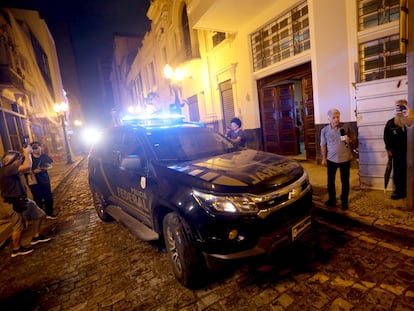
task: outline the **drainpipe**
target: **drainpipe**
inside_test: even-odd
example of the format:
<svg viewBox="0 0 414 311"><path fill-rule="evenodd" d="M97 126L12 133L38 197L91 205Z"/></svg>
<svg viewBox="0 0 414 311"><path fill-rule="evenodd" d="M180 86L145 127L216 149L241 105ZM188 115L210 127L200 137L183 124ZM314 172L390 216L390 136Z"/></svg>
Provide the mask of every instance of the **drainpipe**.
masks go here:
<svg viewBox="0 0 414 311"><path fill-rule="evenodd" d="M408 24L406 34L406 39L410 38L407 43L407 66L408 88L408 105L411 110L414 111L414 86L413 88L414 80L414 12L414 1L401 0L400 3L401 4L405 3L407 7L406 16L408 20ZM414 124L408 128L407 135L407 190L407 208L414 211L414 195L413 191L414 187ZM401 10L399 14L403 13Z"/></svg>

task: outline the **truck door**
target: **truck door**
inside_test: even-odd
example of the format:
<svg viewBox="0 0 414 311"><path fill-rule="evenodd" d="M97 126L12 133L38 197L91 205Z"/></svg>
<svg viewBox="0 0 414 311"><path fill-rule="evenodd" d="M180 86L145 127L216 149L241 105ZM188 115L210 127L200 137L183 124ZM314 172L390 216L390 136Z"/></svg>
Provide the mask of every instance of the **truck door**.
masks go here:
<svg viewBox="0 0 414 311"><path fill-rule="evenodd" d="M114 160L114 169L112 172L112 176L108 176L109 183L111 184L112 193L114 198L115 204L121 207L126 212L149 226L152 226L149 209L151 199L148 191L147 176L147 157L143 145L136 132L132 129L125 129L119 137L119 143L118 148L112 151Z"/></svg>

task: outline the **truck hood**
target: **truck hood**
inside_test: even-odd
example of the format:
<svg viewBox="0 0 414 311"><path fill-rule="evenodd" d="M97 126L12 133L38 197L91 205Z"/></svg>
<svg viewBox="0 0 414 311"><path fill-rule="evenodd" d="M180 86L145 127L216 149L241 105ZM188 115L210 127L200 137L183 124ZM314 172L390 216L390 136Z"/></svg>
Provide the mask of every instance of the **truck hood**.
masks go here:
<svg viewBox="0 0 414 311"><path fill-rule="evenodd" d="M208 188L205 190L210 190L228 192L245 192L246 190L251 193L262 192L272 189L276 189L294 181L301 177L304 173L303 169L297 162L275 154L247 149L193 161L177 163L168 166L169 169L174 171L182 176L176 176L182 180L187 178L193 187Z"/></svg>

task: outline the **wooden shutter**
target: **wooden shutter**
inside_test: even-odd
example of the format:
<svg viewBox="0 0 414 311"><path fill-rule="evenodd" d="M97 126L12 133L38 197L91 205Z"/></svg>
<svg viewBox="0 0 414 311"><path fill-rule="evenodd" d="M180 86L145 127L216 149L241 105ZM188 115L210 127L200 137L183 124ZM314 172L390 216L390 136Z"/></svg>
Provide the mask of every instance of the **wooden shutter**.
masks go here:
<svg viewBox="0 0 414 311"><path fill-rule="evenodd" d="M234 117L235 117L234 102L231 80L227 80L219 84L219 88L222 106L223 118L223 131L226 132L227 126L228 128L230 124L230 120Z"/></svg>

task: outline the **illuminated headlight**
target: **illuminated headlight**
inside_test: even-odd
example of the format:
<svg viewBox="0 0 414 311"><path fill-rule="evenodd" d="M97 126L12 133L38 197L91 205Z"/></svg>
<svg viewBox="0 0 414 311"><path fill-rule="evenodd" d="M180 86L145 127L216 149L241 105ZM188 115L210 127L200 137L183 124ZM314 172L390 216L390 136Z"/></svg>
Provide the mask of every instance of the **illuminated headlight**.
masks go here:
<svg viewBox="0 0 414 311"><path fill-rule="evenodd" d="M255 200L258 198L254 198L247 195L239 196L236 195L232 196L218 196L198 191L193 191L193 196L201 206L206 207L218 212L249 214L254 214L258 212Z"/></svg>

